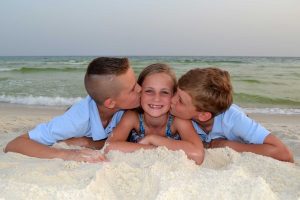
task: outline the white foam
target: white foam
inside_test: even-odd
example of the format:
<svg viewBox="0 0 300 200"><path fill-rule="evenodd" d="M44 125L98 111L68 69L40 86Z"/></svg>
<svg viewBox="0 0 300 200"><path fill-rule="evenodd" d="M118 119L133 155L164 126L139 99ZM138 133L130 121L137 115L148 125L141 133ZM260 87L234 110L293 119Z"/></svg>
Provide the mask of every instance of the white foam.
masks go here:
<svg viewBox="0 0 300 200"><path fill-rule="evenodd" d="M11 96L1 95L0 98L0 102L11 103L19 104L32 105L39 105L58 106L66 106L74 104L74 103L79 101L83 98L81 97L70 98L60 97L50 97L38 96L36 97L31 95L27 96Z"/></svg>
<svg viewBox="0 0 300 200"><path fill-rule="evenodd" d="M286 108L243 108L243 110L247 113L254 113L271 114L278 114L293 115L300 114L300 109L294 108L296 109Z"/></svg>
<svg viewBox="0 0 300 200"><path fill-rule="evenodd" d="M21 68L2 68L1 67L0 72L12 71L14 70L18 70Z"/></svg>

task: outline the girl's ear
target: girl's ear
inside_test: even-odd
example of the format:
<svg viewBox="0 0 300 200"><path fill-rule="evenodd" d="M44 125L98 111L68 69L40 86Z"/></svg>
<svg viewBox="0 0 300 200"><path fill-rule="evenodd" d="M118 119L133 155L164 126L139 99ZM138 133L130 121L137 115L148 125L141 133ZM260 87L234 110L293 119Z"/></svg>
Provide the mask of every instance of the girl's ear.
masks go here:
<svg viewBox="0 0 300 200"><path fill-rule="evenodd" d="M212 117L212 113L208 112L198 112L198 113L197 117L200 122L205 122L211 119Z"/></svg>
<svg viewBox="0 0 300 200"><path fill-rule="evenodd" d="M115 106L116 102L110 98L109 98L105 100L103 104L104 106L110 109L113 109Z"/></svg>

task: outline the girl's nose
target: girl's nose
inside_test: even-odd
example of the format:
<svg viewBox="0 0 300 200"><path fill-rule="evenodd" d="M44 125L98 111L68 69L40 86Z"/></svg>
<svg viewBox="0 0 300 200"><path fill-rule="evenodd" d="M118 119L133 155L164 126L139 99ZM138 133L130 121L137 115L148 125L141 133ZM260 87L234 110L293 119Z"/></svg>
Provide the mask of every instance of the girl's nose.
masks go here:
<svg viewBox="0 0 300 200"><path fill-rule="evenodd" d="M156 101L159 101L160 99L160 94L158 93L156 93L154 97L155 102Z"/></svg>

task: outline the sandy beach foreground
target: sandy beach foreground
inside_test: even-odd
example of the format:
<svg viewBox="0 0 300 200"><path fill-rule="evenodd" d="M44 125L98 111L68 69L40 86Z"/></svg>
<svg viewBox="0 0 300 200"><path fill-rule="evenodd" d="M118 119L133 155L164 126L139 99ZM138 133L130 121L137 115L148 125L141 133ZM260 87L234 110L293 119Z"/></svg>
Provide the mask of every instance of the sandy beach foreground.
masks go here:
<svg viewBox="0 0 300 200"><path fill-rule="evenodd" d="M192 161L187 159L184 153L180 151L169 151L163 147L155 150L141 150L130 154L126 154L116 151L108 154L109 162L94 164L81 163L56 159L51 160L32 158L18 154L0 152L0 199L300 199L300 115L270 115L253 113L249 115L260 122L288 145L295 155L295 164L281 162L270 158L249 153L238 153L228 148L207 150L204 163L199 167ZM63 113L66 108L62 107L36 107L8 104L0 104L0 148L4 148L8 141L32 128L38 123L46 121L57 115ZM55 148L66 148L65 144L56 144Z"/></svg>

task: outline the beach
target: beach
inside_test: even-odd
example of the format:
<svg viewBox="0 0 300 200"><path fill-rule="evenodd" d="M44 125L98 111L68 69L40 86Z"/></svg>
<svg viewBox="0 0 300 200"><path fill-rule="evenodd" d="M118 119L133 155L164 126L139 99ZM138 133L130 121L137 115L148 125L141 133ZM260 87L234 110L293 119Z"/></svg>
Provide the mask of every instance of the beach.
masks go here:
<svg viewBox="0 0 300 200"><path fill-rule="evenodd" d="M188 159L182 151L170 151L164 148L159 148L155 150L141 150L127 154L116 151L111 152L107 155L109 162L93 164L68 161L63 161L59 159L43 159L33 158L14 153L0 153L0 199L7 199L203 199L300 199L300 114L273 114L249 113L250 117L261 123L284 142L294 152L295 164L287 163L251 153L238 153L228 148L212 149L206 150L204 163L200 166ZM66 106L36 106L0 103L0 140L1 150L12 139L26 132L39 123L50 120L54 116L61 114L65 111ZM71 148L62 143L54 144L54 148Z"/></svg>
<svg viewBox="0 0 300 200"><path fill-rule="evenodd" d="M215 200L300 200L300 18L300 1L137 1L30 1L1 1L0 66L0 200L54 200L58 199L79 200L192 200L196 199ZM210 129L208 140L223 131L227 138L242 141L261 141L262 137L251 135L256 130L266 132L263 128L237 114L222 115L218 110L225 106L224 102L235 104L250 117L264 126L290 149L294 157L294 163L285 162L248 152L239 153L230 148L204 149L205 157L202 165L196 165L194 161L188 159L183 150L172 151L162 146L147 150L141 149L131 153L125 153L115 150L104 155L108 160L97 163L66 161L59 159L41 159L10 152L4 153L6 145L14 139L27 133L41 123L45 123L77 104L77 108L71 110L53 125L49 124L49 135L36 140L53 145L50 150L70 159L84 159L86 151L97 157L105 150L87 150L77 146L68 146L66 141L57 141L69 137L92 136L95 140L102 139L103 134L121 136L112 130L119 115L111 117L110 112L116 109L132 108L139 86L133 82L143 82L143 70L152 64L168 65L176 77L178 83L167 69L177 91L170 91L170 81L155 77L141 85L141 100L147 95L147 100L139 103L150 107L149 118L143 118L144 126L139 132L155 132L163 134L164 113L167 109L170 95L178 92L178 116L184 117L184 108L197 121L197 116L188 102L194 104L198 111L210 111L213 116L218 116L212 125L208 120L199 125L202 139ZM186 75L191 84L180 78L198 68L217 68L223 71L220 76L215 73L209 73L198 82ZM172 117L168 117L166 135L177 136L175 129L179 131L183 140L189 127L178 119L169 127ZM17 145L22 151L31 150L44 155L43 148L35 148L23 143L20 137L10 150ZM268 155L273 155L277 148L265 145L252 144ZM197 156L191 147L196 141L184 144L184 150L192 157ZM206 95L227 100L219 103L207 100ZM239 131L247 120L249 130ZM124 130L130 123L137 129L138 123L125 122ZM97 120L105 127L104 134L102 127L97 127ZM100 122L94 108L99 107ZM199 84L211 91L199 90ZM169 149L178 149L176 141ZM209 80L214 76L219 76L219 81ZM58 133L61 128L66 129L63 134ZM201 121L210 115L201 115ZM244 148L237 144L234 149ZM150 142L157 143L154 136ZM153 119L158 115L162 120ZM36 129L44 130L42 125ZM181 93L180 89L190 94ZM229 79L232 87L227 85ZM232 95L232 99L224 93ZM72 154L67 154L71 148Z"/></svg>
<svg viewBox="0 0 300 200"><path fill-rule="evenodd" d="M182 151L169 151L164 148L158 148L154 150L141 150L127 154L116 151L112 151L107 155L109 162L95 164L81 163L56 159L37 159L14 153L6 153L0 152L0 199L142 199L248 199L300 199L300 193L300 82L300 57L239 57L205 56L131 56L129 60L137 76L143 68L150 64L157 63L166 63L171 66L179 77L190 69L197 67L218 67L230 72L232 82L234 90L234 103L239 105L251 117L261 123L275 135L279 137L294 152L295 164L287 163L251 153L238 153L228 148L212 149L206 150L204 163L200 166L188 159ZM86 96L83 80L87 65L95 56L13 56L11 57L0 57L0 139L1 150L12 139L28 131L40 123L48 121L55 116L62 114L67 108ZM57 143L53 148L79 148L69 147L63 143Z"/></svg>

